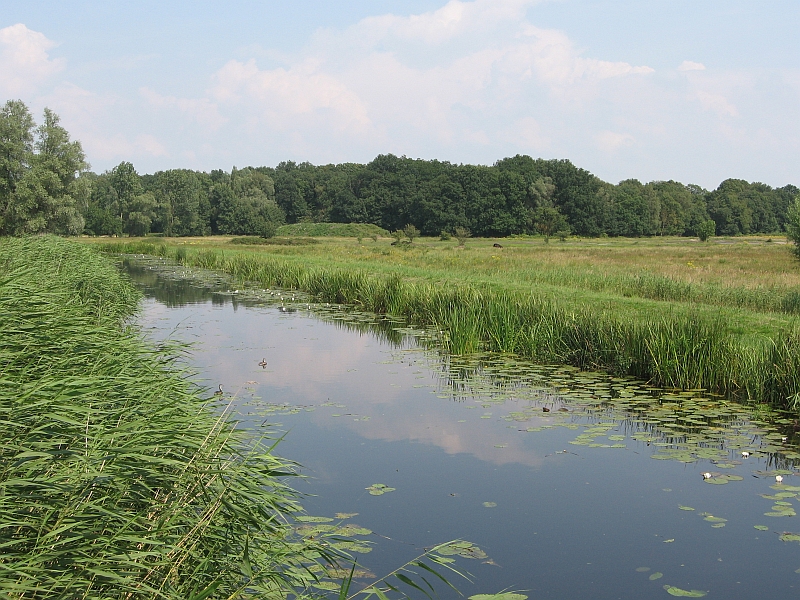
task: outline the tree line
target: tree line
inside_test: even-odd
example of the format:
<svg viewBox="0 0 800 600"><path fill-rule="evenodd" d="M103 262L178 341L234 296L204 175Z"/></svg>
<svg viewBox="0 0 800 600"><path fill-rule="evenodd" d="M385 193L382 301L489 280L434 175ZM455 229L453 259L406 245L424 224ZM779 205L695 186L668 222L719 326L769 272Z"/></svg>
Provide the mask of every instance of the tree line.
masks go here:
<svg viewBox="0 0 800 600"><path fill-rule="evenodd" d="M223 234L271 236L282 223L311 222L371 223L393 232L411 225L427 236L461 229L486 238L523 234L638 237L664 235L702 236L784 232L790 207L800 190L792 184L780 188L728 178L713 191L674 181L641 182L632 178L613 185L565 160L545 160L519 155L485 166L380 155L367 164L348 163L316 166L306 162L206 172L178 169L140 175L129 161L101 174L90 172L79 142L72 141L54 113L46 109L39 127L21 101L8 101L0 113L0 234L9 235L43 232L98 235L144 235L156 233L171 236Z"/></svg>

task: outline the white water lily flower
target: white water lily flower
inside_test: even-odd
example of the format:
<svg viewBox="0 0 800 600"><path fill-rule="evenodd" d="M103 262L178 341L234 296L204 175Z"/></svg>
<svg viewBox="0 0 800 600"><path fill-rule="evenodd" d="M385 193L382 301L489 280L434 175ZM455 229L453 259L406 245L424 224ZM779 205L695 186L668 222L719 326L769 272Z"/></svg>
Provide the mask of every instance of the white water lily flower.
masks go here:
<svg viewBox="0 0 800 600"><path fill-rule="evenodd" d="M704 479L710 479L712 476L710 472L706 472L702 474Z"/></svg>
<svg viewBox="0 0 800 600"><path fill-rule="evenodd" d="M777 475L775 478L777 483L781 483L783 481L783 477L781 475Z"/></svg>
<svg viewBox="0 0 800 600"><path fill-rule="evenodd" d="M745 451L742 452L742 457L744 458L748 458L750 454L749 452Z"/></svg>

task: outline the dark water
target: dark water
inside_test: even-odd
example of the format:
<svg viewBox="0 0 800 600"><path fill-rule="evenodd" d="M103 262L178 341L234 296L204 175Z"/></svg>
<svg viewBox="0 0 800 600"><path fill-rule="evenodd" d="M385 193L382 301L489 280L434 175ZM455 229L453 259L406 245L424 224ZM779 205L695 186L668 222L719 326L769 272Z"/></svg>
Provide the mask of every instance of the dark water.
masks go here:
<svg viewBox="0 0 800 600"><path fill-rule="evenodd" d="M260 433L266 427L286 434L277 452L300 463L307 478L295 482L309 514L332 517L337 513L359 513L349 521L373 530L374 551L360 556L359 563L380 576L439 542L460 538L476 543L489 557L459 562L475 579L457 584L465 596L518 589L531 598L633 599L671 597L664 586L707 592L707 598L796 598L800 589L800 542L780 540L784 532L800 531L798 516L789 516L798 506L797 451L790 418L774 426L720 400L665 395L632 382L488 357L450 362L415 343L397 323L386 323L370 332L366 326L318 317L285 294L285 310L240 293L214 294L213 289L227 290L225 282L182 280L176 271L166 279L147 269L131 269L132 276L147 293L139 323L155 340L168 337L192 343L190 362L212 390L219 385L234 398L243 426ZM375 497L364 489L379 482L397 490ZM734 476L728 484L708 485L702 473L711 471L714 481ZM783 484L776 484L775 473L784 473Z"/></svg>

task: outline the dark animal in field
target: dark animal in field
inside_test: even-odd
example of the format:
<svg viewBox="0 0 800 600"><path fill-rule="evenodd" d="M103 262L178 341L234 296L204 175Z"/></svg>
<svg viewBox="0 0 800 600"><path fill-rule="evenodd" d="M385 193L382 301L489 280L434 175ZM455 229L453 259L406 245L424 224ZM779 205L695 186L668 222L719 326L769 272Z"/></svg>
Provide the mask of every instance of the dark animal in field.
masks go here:
<svg viewBox="0 0 800 600"><path fill-rule="evenodd" d="M502 245L498 243L494 243L493 246L493 247L497 248L501 248L503 247Z"/></svg>

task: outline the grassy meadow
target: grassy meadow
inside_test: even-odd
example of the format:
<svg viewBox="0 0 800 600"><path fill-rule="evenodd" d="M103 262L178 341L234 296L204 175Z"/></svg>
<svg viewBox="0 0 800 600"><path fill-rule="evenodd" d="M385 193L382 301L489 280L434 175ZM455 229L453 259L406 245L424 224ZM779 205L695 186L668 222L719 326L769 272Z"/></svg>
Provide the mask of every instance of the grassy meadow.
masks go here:
<svg viewBox="0 0 800 600"><path fill-rule="evenodd" d="M616 239L612 238L553 240L547 245L542 238L469 239L464 246L430 237L392 246L392 238L350 238L325 236L316 238L318 243L294 245L234 245L225 237L168 239L88 240L112 251L162 254L193 266L219 270L263 286L299 289L313 294L319 301L354 305L369 311L394 314L441 331L446 349L456 353L492 351L515 353L541 362L562 363L639 377L661 386L686 389L703 389L741 399L800 409L800 264L790 253L783 238L715 238L705 244L691 238Z"/></svg>

